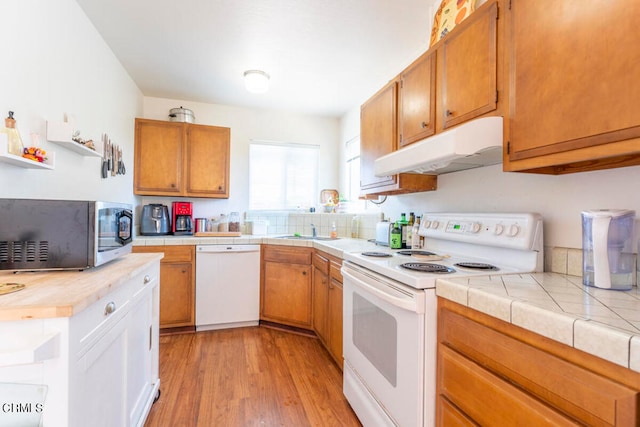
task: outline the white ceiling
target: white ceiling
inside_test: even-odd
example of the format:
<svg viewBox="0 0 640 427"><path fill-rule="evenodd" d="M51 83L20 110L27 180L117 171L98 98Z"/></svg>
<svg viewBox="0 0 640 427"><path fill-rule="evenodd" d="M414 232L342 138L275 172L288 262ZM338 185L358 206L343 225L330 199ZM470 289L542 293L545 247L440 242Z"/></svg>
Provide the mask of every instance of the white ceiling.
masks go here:
<svg viewBox="0 0 640 427"><path fill-rule="evenodd" d="M82 0L77 1L145 96L247 107L277 109L324 116L339 116L359 105L428 48L434 0ZM271 75L270 90L265 94L250 94L245 91L242 80L243 72L250 69L260 69Z"/></svg>

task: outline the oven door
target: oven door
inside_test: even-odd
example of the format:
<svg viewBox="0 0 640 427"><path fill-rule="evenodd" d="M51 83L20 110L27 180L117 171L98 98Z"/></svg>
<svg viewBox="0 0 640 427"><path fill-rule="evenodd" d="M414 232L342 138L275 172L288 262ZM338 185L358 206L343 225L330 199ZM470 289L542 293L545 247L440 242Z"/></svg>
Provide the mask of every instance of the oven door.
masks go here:
<svg viewBox="0 0 640 427"><path fill-rule="evenodd" d="M344 298L343 310L344 318L343 344L345 361L344 378L344 393L364 426L380 425L423 426L424 382L425 292L411 288L346 261L342 267Z"/></svg>

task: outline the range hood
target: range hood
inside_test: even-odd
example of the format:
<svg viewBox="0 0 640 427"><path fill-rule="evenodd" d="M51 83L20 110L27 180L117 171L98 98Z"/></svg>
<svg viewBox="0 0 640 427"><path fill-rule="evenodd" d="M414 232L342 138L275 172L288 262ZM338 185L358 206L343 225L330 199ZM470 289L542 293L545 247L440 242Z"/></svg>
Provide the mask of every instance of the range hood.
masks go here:
<svg viewBox="0 0 640 427"><path fill-rule="evenodd" d="M374 171L376 176L386 176L401 173L422 173L435 175L502 163L503 131L503 117L487 117L471 121L436 135L414 143L375 160Z"/></svg>

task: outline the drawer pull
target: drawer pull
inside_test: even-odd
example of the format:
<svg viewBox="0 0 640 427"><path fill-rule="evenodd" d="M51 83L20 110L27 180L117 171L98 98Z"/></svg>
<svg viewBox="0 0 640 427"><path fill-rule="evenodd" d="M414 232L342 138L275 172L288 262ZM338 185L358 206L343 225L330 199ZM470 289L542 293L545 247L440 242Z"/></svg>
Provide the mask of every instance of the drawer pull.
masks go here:
<svg viewBox="0 0 640 427"><path fill-rule="evenodd" d="M109 315L113 313L116 309L116 305L115 302L112 301L107 304L105 308L105 315Z"/></svg>
<svg viewBox="0 0 640 427"><path fill-rule="evenodd" d="M145 275L144 278L144 283L146 284L150 282L151 280L150 276L149 275Z"/></svg>

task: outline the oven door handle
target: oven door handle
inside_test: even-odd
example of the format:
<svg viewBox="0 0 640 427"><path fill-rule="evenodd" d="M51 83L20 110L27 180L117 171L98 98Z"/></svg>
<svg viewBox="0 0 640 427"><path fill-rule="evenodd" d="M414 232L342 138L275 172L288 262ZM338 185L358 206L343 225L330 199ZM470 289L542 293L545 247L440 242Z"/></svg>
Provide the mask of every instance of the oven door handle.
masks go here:
<svg viewBox="0 0 640 427"><path fill-rule="evenodd" d="M396 307L409 311L417 313L424 313L424 307L421 307L416 298L407 294L405 298L397 297L381 290L374 286L368 284L361 279L355 276L350 271L346 271L343 267L342 271L343 278L343 283L346 283L345 277L347 278L356 286L363 290L372 294ZM375 280L377 279L371 278Z"/></svg>

